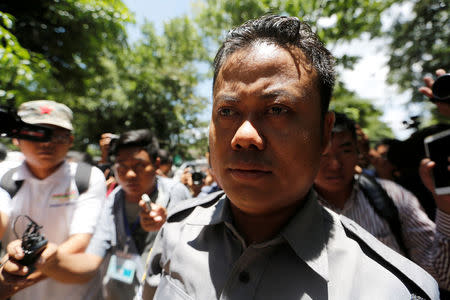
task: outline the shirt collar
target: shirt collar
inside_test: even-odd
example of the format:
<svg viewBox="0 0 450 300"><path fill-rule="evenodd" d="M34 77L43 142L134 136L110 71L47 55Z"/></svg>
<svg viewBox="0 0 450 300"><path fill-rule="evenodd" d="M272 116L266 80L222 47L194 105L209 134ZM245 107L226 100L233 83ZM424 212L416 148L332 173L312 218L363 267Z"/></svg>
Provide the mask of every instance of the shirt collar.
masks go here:
<svg viewBox="0 0 450 300"><path fill-rule="evenodd" d="M331 203L326 200L328 199L326 199L316 192L317 196L318 199L321 204L339 214L344 214L344 213L352 208L356 200L360 188L357 177L356 176L352 184L352 191L349 197L346 201L343 208L341 209L337 207Z"/></svg>
<svg viewBox="0 0 450 300"><path fill-rule="evenodd" d="M186 221L188 224L205 226L210 225L215 225L221 223L227 222L231 222L231 210L229 201L225 194L223 194L218 201L217 201L211 206L205 207L201 206L197 206L194 210L194 212L190 215Z"/></svg>
<svg viewBox="0 0 450 300"><path fill-rule="evenodd" d="M318 203L316 193L311 190L306 197L303 205L282 230L280 236L276 237L271 241L265 242L258 246L277 243L281 236L287 242L294 251L306 264L323 278L328 281L328 256L326 247L328 236L325 234L330 230L323 227L328 225L324 223L323 209ZM192 214L187 218L186 223L193 225L203 225L201 226L215 225L221 223L232 224L232 218L230 204L226 195L224 195L211 206L205 207L197 206Z"/></svg>
<svg viewBox="0 0 450 300"><path fill-rule="evenodd" d="M302 208L298 211L284 228L281 234L298 256L308 264L308 266L326 280L328 281L328 258L327 247L328 239L329 225L324 222L323 208L319 204L317 200L317 195L312 189L305 199Z"/></svg>

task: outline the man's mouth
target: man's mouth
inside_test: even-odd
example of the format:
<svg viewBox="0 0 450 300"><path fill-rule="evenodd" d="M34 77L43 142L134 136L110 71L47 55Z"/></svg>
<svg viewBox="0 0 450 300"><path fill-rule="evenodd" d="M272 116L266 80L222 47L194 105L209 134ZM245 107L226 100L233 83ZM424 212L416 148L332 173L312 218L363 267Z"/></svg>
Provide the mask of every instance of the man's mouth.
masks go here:
<svg viewBox="0 0 450 300"><path fill-rule="evenodd" d="M38 154L39 155L44 155L46 156L53 155L53 151L47 150L43 151L39 151Z"/></svg>
<svg viewBox="0 0 450 300"><path fill-rule="evenodd" d="M269 169L267 167L255 164L251 164L245 163L247 164L239 164L233 165L230 167L228 169L232 176L236 178L236 179L245 180L251 180L263 178L272 174L272 171Z"/></svg>
<svg viewBox="0 0 450 300"><path fill-rule="evenodd" d="M324 177L329 181L338 181L342 180L342 177L340 176L326 176L328 177Z"/></svg>

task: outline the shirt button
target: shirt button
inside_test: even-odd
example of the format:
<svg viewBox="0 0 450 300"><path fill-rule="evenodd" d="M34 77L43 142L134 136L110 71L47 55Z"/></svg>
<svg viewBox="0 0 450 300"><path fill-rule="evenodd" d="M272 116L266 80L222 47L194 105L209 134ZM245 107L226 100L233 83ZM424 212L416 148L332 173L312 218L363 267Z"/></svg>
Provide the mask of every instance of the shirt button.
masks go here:
<svg viewBox="0 0 450 300"><path fill-rule="evenodd" d="M250 279L250 276L248 272L246 271L242 271L241 273L240 271L239 277L239 281L241 281L243 283L248 283Z"/></svg>

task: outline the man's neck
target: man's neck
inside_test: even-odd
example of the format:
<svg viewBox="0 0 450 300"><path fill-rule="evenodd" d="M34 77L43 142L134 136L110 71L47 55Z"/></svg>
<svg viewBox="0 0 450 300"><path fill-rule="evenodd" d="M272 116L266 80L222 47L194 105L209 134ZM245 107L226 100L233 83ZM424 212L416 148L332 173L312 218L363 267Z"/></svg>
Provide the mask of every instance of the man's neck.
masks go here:
<svg viewBox="0 0 450 300"><path fill-rule="evenodd" d="M62 162L50 168L42 168L33 166L27 162L26 163L27 167L34 176L41 180L46 178L48 177L56 171L64 162L63 160Z"/></svg>
<svg viewBox="0 0 450 300"><path fill-rule="evenodd" d="M322 190L319 186L315 186L315 189L320 196L325 199L328 203L333 205L334 206L339 209L343 209L346 203L350 197L353 189L353 182L352 184L338 191L331 191L323 189Z"/></svg>
<svg viewBox="0 0 450 300"><path fill-rule="evenodd" d="M247 245L260 243L268 241L276 236L286 224L291 217L296 213L298 208L304 201L300 201L293 206L274 211L269 214L259 215L247 214L235 206L230 201L233 219L237 229L244 239Z"/></svg>

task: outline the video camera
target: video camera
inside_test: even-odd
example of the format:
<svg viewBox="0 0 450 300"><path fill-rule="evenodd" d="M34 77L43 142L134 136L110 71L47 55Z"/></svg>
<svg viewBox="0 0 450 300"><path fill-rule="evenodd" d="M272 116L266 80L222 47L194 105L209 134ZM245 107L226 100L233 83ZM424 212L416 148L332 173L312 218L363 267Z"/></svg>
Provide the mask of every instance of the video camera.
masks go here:
<svg viewBox="0 0 450 300"><path fill-rule="evenodd" d="M450 73L449 73L441 75L437 78L432 87L433 96L434 97L430 100L434 102L440 101L438 102L450 102Z"/></svg>
<svg viewBox="0 0 450 300"><path fill-rule="evenodd" d="M22 139L39 142L46 142L50 140L52 136L53 131L51 128L39 125L35 125L26 123L21 120L14 108L0 105L0 118L1 122L0 129L0 137L5 137Z"/></svg>

